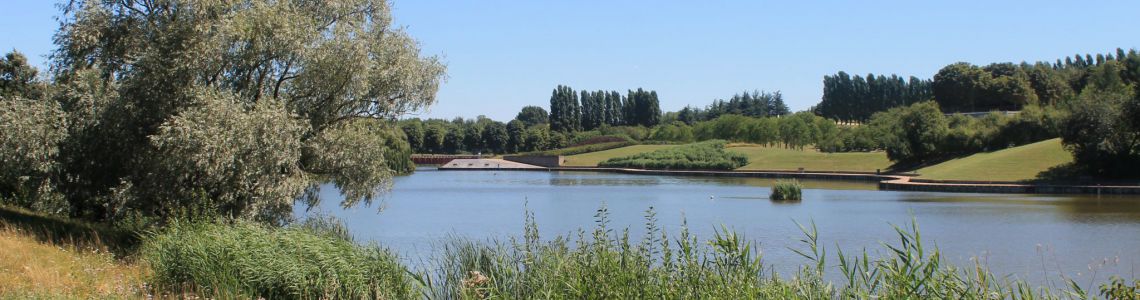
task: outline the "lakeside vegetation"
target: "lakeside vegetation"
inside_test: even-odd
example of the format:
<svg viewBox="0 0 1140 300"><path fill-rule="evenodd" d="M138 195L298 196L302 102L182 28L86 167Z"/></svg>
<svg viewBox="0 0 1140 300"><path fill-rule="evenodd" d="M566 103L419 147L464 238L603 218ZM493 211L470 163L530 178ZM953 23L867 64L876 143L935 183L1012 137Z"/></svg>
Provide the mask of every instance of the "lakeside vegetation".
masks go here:
<svg viewBox="0 0 1140 300"><path fill-rule="evenodd" d="M771 200L780 201L795 201L802 200L802 186L799 181L794 179L786 180L781 179L775 182L771 189L772 191L770 197Z"/></svg>
<svg viewBox="0 0 1140 300"><path fill-rule="evenodd" d="M895 228L897 240L884 243L881 250L849 251L820 243L820 234L811 223L802 227L801 245L789 249L804 260L794 273L780 274L764 261L759 242L723 226L708 238L692 235L683 219L680 232L668 233L659 225L652 207L645 212L645 234L632 237L628 229L611 228L607 206L597 210L594 228L580 228L576 234L541 237L533 214L528 211L521 236L507 240L447 239L439 254L426 260L423 269L411 269L379 246L355 244L337 221L322 218L283 228L247 223L177 223L142 239L139 254L116 260L109 252L56 246L36 241L26 232L8 227L0 228L0 245L16 250L0 252L0 270L22 270L0 273L0 296L20 298L107 298L176 297L310 299L316 298L451 299L688 298L719 299L763 298L792 299L884 298L889 299L928 298L951 299L1084 299L1092 294L1115 300L1136 297L1140 284L1113 277L1095 287L1084 287L1063 277L1055 285L1041 286L991 273L984 265L958 266L947 263L939 250L922 239L917 220ZM824 273L839 274L835 281L824 279Z"/></svg>

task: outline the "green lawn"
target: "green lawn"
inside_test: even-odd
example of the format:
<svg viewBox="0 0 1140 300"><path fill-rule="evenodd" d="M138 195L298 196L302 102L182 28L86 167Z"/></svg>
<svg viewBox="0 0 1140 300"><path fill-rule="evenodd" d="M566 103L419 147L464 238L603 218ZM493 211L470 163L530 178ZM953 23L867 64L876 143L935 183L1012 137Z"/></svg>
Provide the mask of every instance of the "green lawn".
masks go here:
<svg viewBox="0 0 1140 300"><path fill-rule="evenodd" d="M579 166L583 167L590 166L596 166L600 162L610 158L626 156L646 152L675 147L678 145L633 145L614 149L566 156L564 166Z"/></svg>
<svg viewBox="0 0 1140 300"><path fill-rule="evenodd" d="M987 153L980 153L934 165L917 171L923 179L956 180L1001 181L1021 181L1035 179L1039 173L1055 166L1072 162L1072 154L1062 148L1060 139L1053 139L1035 143Z"/></svg>
<svg viewBox="0 0 1140 300"><path fill-rule="evenodd" d="M877 169L886 170L891 164L884 152L823 153L813 149L795 150L776 147L756 146L729 147L728 150L746 155L749 160L749 164L737 170L797 170L802 167L807 171L852 171L873 172Z"/></svg>
<svg viewBox="0 0 1140 300"><path fill-rule="evenodd" d="M883 152L857 153L822 153L815 150L793 150L776 147L752 146L735 146L726 150L743 154L749 157L749 164L738 170L796 170L801 167L809 171L859 171L872 172L878 169L886 169L891 163ZM636 145L609 150L566 156L566 166L595 166L600 162L610 158L625 156L674 147L677 145Z"/></svg>

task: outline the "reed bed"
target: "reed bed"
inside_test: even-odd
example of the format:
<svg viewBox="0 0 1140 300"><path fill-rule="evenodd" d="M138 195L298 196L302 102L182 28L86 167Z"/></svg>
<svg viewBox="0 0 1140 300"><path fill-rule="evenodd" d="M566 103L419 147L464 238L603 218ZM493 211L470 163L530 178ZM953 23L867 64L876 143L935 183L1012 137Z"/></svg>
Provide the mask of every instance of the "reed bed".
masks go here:
<svg viewBox="0 0 1140 300"><path fill-rule="evenodd" d="M354 243L343 226L320 219L313 219L305 223L284 228L274 228L256 224L240 222L232 224L204 223L174 223L163 231L148 238L141 249L140 255L152 269L151 283L159 294L188 294L210 298L319 299L413 299L420 294L411 276L395 257L386 250L373 245L363 246Z"/></svg>
<svg viewBox="0 0 1140 300"><path fill-rule="evenodd" d="M781 179L776 181L771 190L770 200L779 201L795 201L802 200L802 184L797 180L793 179L787 180Z"/></svg>
<svg viewBox="0 0 1140 300"><path fill-rule="evenodd" d="M821 245L814 223L802 227L801 247L793 250L807 262L794 274L778 274L764 264L756 243L723 226L708 241L698 241L684 225L678 234L670 235L659 228L652 208L646 212L646 235L632 238L627 230L616 232L608 226L608 211L603 206L596 215L596 226L589 230L579 230L576 235L540 239L533 215L528 213L523 238L506 241L479 242L460 239L448 243L438 258L428 285L430 298L441 299L1085 299L1093 296L1069 279L1063 287L1038 287L1025 282L994 275L981 265L959 268L946 263L938 249L923 242L916 221L896 229L897 241L882 244L885 256L873 257L866 252L851 253ZM1113 299L1137 299L1140 282L1130 283L1117 278L1101 287L1100 296ZM842 279L834 282L822 279L828 270L841 272Z"/></svg>

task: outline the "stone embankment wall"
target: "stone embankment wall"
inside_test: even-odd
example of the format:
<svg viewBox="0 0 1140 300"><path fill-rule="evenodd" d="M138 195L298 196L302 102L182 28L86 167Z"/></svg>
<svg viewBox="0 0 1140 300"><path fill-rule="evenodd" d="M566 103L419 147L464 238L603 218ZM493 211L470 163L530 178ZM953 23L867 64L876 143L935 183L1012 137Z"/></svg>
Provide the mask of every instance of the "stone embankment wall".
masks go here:
<svg viewBox="0 0 1140 300"><path fill-rule="evenodd" d="M504 156L503 159L509 161L525 164L545 167L550 168L555 168L560 167L565 160L562 156Z"/></svg>

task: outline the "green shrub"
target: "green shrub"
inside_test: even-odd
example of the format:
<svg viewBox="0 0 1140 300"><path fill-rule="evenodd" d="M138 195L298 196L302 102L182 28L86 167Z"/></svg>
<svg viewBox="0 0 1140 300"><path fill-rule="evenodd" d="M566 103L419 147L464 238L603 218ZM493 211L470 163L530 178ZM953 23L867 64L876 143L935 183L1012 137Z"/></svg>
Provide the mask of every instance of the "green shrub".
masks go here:
<svg viewBox="0 0 1140 300"><path fill-rule="evenodd" d="M162 232L147 238L140 253L142 258L152 270L151 284L161 293L193 293L209 298L324 299L392 298L399 299L412 298L418 292L407 272L388 251L375 246L355 245L341 225L317 220L297 226L275 228L244 222L228 225L208 223L174 223Z"/></svg>
<svg viewBox="0 0 1140 300"><path fill-rule="evenodd" d="M598 164L602 167L616 167L650 169L678 169L701 170L732 170L748 164L747 157L741 154L725 151L725 140L713 140L643 153L622 157L612 158Z"/></svg>
<svg viewBox="0 0 1140 300"><path fill-rule="evenodd" d="M772 188L770 199L773 200L802 200L802 187L801 183L794 179L789 180L777 180Z"/></svg>

